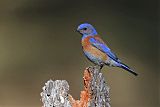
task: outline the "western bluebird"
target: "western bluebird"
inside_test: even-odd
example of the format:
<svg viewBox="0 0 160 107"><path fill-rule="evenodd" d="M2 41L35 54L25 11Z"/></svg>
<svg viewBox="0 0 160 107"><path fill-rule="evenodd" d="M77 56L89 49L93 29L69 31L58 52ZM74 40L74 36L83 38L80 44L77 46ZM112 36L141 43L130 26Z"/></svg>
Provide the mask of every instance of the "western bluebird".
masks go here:
<svg viewBox="0 0 160 107"><path fill-rule="evenodd" d="M125 64L121 62L122 61L118 59L118 58L110 49L105 43L98 35L98 33L97 33L95 28L90 24L86 23L79 25L77 29L77 30L81 35L82 33L82 40L81 40L83 51L86 57L92 62L97 65L101 68L105 65L111 66L114 67L119 67L124 69L128 71L136 76L139 75L135 72L129 67Z"/></svg>

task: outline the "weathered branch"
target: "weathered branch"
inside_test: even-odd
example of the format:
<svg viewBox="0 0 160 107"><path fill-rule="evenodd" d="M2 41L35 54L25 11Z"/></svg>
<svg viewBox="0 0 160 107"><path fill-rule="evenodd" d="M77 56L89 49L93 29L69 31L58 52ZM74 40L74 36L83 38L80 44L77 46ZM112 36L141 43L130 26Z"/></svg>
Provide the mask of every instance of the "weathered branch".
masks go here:
<svg viewBox="0 0 160 107"><path fill-rule="evenodd" d="M99 68L97 67L88 67L84 72L84 78L83 76L84 82L84 89L85 90L81 91L80 98L80 100L75 100L71 95L67 93L69 90L69 86L66 80L58 80L54 81L50 80L47 82L43 88L43 92L41 94L43 105L45 107L110 107L109 88L106 84L105 81L103 74L101 73Z"/></svg>

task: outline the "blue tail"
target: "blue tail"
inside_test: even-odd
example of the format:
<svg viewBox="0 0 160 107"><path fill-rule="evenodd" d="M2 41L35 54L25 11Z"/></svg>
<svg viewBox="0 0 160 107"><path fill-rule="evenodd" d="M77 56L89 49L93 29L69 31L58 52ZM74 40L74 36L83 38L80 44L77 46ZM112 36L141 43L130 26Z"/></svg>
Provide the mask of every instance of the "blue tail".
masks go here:
<svg viewBox="0 0 160 107"><path fill-rule="evenodd" d="M131 69L131 68L126 65L122 63L120 63L120 67L126 70L127 71L128 71L136 76L139 75Z"/></svg>

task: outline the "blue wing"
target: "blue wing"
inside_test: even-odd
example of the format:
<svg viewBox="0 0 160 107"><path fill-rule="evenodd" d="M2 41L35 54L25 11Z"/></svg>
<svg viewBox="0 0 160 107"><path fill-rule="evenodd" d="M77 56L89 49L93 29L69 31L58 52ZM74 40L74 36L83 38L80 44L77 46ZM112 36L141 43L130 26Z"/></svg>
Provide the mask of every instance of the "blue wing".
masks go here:
<svg viewBox="0 0 160 107"><path fill-rule="evenodd" d="M112 59L118 62L120 62L120 61L114 53L112 52L111 51L107 45L101 42L101 41L94 38L90 38L90 40L89 40L92 45L93 46L100 50L101 51L105 53Z"/></svg>

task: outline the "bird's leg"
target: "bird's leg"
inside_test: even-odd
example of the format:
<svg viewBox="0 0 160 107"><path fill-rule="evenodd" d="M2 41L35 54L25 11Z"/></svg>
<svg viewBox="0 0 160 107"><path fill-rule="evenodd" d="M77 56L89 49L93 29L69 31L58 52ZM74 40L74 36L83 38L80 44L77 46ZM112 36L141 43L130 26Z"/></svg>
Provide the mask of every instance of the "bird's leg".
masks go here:
<svg viewBox="0 0 160 107"><path fill-rule="evenodd" d="M100 64L100 71L102 69L104 65L102 64Z"/></svg>
<svg viewBox="0 0 160 107"><path fill-rule="evenodd" d="M100 65L100 71L102 69L105 64L104 63L100 63L99 67Z"/></svg>

